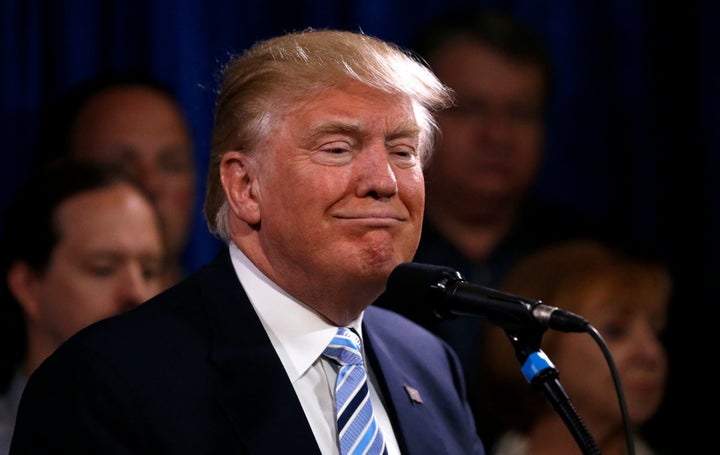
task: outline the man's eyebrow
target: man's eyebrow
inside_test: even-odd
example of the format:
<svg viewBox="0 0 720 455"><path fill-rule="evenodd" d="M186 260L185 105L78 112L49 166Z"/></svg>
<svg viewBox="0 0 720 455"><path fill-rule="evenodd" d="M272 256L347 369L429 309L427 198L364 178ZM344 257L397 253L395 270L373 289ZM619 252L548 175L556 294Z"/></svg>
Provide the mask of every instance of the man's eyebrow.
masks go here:
<svg viewBox="0 0 720 455"><path fill-rule="evenodd" d="M309 134L306 139L309 142L317 141L324 136L335 134L353 136L361 135L363 127L360 122L346 121L328 121L312 125L309 129ZM420 134L420 129L414 122L406 121L397 125L387 133L386 140L391 141L404 138L418 138Z"/></svg>
<svg viewBox="0 0 720 455"><path fill-rule="evenodd" d="M332 121L326 121L316 125L312 125L310 129L312 133L311 137L315 138L316 137L328 134L350 134L359 132L362 128L360 124L356 122Z"/></svg>
<svg viewBox="0 0 720 455"><path fill-rule="evenodd" d="M410 138L415 138L419 137L420 133L420 129L415 123L409 122L403 122L390 131L387 136L389 140L395 140L393 139L412 137Z"/></svg>
<svg viewBox="0 0 720 455"><path fill-rule="evenodd" d="M355 133L363 130L363 128L360 122L344 121L328 121L311 126L309 130L313 131L313 135L329 134L336 133ZM406 121L398 124L393 129L389 131L388 136L396 137L397 136L411 136L419 134L420 129L414 122Z"/></svg>

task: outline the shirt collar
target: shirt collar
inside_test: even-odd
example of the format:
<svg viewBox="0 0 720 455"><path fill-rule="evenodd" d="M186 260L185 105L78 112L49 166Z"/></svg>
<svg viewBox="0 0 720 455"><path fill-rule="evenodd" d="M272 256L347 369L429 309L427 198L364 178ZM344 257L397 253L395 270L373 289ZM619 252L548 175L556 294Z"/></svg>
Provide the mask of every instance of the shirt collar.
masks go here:
<svg viewBox="0 0 720 455"><path fill-rule="evenodd" d="M234 243L230 241L230 255L236 273L247 294L286 370L291 381L294 382L306 372L317 360L337 332L337 326L328 323L312 309L290 295L265 276ZM361 325L362 315L348 326L354 328L362 339Z"/></svg>

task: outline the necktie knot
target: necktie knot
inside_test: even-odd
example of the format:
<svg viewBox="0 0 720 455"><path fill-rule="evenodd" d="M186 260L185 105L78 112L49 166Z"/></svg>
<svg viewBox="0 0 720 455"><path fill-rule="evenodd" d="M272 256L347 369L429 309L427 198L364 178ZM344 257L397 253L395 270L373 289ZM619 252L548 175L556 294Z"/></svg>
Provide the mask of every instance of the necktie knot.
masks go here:
<svg viewBox="0 0 720 455"><path fill-rule="evenodd" d="M324 356L340 365L362 365L363 363L360 345L360 337L352 330L341 326L332 340L323 353Z"/></svg>

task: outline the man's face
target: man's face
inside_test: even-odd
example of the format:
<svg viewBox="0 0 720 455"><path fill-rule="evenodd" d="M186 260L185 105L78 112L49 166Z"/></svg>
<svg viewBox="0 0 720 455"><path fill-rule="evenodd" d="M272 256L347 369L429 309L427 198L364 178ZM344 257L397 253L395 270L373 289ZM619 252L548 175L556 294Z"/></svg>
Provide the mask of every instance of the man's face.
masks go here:
<svg viewBox="0 0 720 455"><path fill-rule="evenodd" d="M463 211L469 209L467 201L474 201L477 207L483 200L510 201L522 197L535 178L541 161L543 137L542 113L544 92L544 80L541 71L535 66L515 62L478 43L455 42L433 57L432 66L439 78L457 92L458 106L439 113L438 120L442 133L428 176L428 192L429 204L432 200L459 201ZM445 195L441 198L433 198L430 193Z"/></svg>
<svg viewBox="0 0 720 455"><path fill-rule="evenodd" d="M159 94L147 88L133 87L114 89L100 95L88 102L79 116L74 127L74 155L78 158L119 167L138 179L155 200L163 222L170 256L175 257L180 254L188 237L194 208L196 180L191 139L181 112L168 100Z"/></svg>
<svg viewBox="0 0 720 455"><path fill-rule="evenodd" d="M32 287L35 312L31 322L45 338L57 346L71 335L91 323L136 306L160 291L162 285L160 277L163 258L163 247L161 233L157 218L150 203L132 187L126 184L118 184L109 187L75 195L61 204L57 211L55 220L60 236L45 273L34 278L35 283Z"/></svg>
<svg viewBox="0 0 720 455"><path fill-rule="evenodd" d="M411 102L403 96L391 96L355 83L326 91L319 97L296 107L283 117L285 123L258 151L264 155L258 182L261 217L259 239L265 254L277 273L272 278L286 288L298 286L297 276L305 277L301 286L325 286L329 289L345 289L349 286L368 288L376 295L383 290L388 275L398 263L411 260L419 243L424 203L424 183L418 148L419 131Z"/></svg>

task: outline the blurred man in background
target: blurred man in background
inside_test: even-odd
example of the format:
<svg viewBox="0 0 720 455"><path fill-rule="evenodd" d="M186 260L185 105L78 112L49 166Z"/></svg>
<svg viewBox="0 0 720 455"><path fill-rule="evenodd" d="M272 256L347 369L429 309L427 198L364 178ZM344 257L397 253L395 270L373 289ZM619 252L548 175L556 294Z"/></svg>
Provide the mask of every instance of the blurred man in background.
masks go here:
<svg viewBox="0 0 720 455"><path fill-rule="evenodd" d="M421 30L413 46L442 81L456 91L456 106L437 114L441 135L426 172L426 213L421 240L414 261L451 267L461 272L469 282L495 287L512 263L542 245L592 231L591 225L574 213L534 197L532 189L543 162L545 131L545 112L548 105L552 80L551 65L542 41L530 27L507 15L492 11L470 10L438 18ZM448 340L460 357L469 381L476 375L475 353L483 322L482 318L465 317L441 322L428 309L415 307L401 312ZM377 304L393 308L393 304L381 298Z"/></svg>
<svg viewBox="0 0 720 455"><path fill-rule="evenodd" d="M0 327L3 349L2 373L0 403L0 453L8 453L20 396L31 373L70 336L91 323L133 308L159 292L163 288L164 243L159 216L152 201L142 188L123 174L104 168L72 163L58 162L46 170L41 171L18 192L6 215L2 229L2 299L0 303Z"/></svg>

